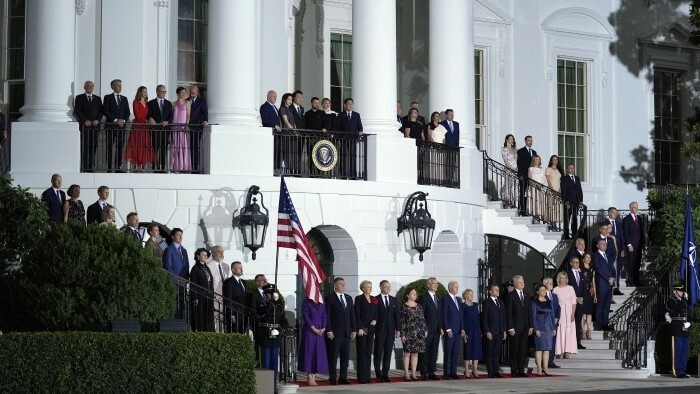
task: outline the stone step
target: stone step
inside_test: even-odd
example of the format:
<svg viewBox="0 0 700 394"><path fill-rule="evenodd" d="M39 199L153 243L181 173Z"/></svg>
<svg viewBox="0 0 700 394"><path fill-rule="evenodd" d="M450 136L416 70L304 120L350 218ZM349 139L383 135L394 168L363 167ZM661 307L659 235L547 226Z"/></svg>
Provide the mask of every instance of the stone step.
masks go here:
<svg viewBox="0 0 700 394"><path fill-rule="evenodd" d="M547 240L561 240L561 239L563 236L563 232L557 232L549 231L551 232L546 232L542 233L543 237Z"/></svg>
<svg viewBox="0 0 700 394"><path fill-rule="evenodd" d="M486 209L499 209L503 208L503 205L501 201L487 201L486 205Z"/></svg>
<svg viewBox="0 0 700 394"><path fill-rule="evenodd" d="M548 228L549 226L545 224L528 224L527 227L530 232L536 232L543 233L548 232Z"/></svg>
<svg viewBox="0 0 700 394"><path fill-rule="evenodd" d="M514 224L517 225L525 225L532 224L532 217L528 216L520 217L521 216L516 216L511 218Z"/></svg>
<svg viewBox="0 0 700 394"><path fill-rule="evenodd" d="M591 340L583 340L582 343L586 348L587 346L587 350L609 350L610 348L610 342L609 340L597 339L593 339Z"/></svg>
<svg viewBox="0 0 700 394"><path fill-rule="evenodd" d="M514 217L518 216L518 211L517 209L497 208L499 209L495 209L499 217Z"/></svg>
<svg viewBox="0 0 700 394"><path fill-rule="evenodd" d="M589 376L598 378L617 379L647 379L652 374L647 370L640 370L617 368L619 369L597 369L594 365L589 369L575 369L563 367L559 369L551 369L550 372L556 375L571 376Z"/></svg>
<svg viewBox="0 0 700 394"><path fill-rule="evenodd" d="M578 358L576 353L569 359L556 359L555 363L561 366L561 369L584 369L593 370L622 369L622 361L614 358L606 359L588 359Z"/></svg>
<svg viewBox="0 0 700 394"><path fill-rule="evenodd" d="M588 348L586 349L579 349L577 354L571 356L575 359L584 360L611 360L615 359L616 355L616 351L609 349L589 349L584 340L582 345Z"/></svg>

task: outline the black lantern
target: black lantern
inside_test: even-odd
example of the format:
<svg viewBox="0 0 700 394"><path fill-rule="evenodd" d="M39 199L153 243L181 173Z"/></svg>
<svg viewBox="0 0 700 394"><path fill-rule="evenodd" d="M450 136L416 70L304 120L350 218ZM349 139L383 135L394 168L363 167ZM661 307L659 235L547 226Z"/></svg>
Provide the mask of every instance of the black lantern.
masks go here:
<svg viewBox="0 0 700 394"><path fill-rule="evenodd" d="M260 248L264 246L265 236L269 221L269 211L264 205L263 196L258 186L254 185L249 188L244 207L240 210L240 214L234 217L232 223L232 227L240 227L243 237L244 246L248 248L252 251L252 259L256 260L256 251ZM260 195L260 205L257 204L257 195ZM261 206L264 211L261 211Z"/></svg>
<svg viewBox="0 0 700 394"><path fill-rule="evenodd" d="M407 200L402 214L397 220L397 236L408 228L411 248L419 252L419 260L423 262L423 253L427 250L431 249L432 239L435 226L435 222L428 211L426 198L428 194L423 192L414 192Z"/></svg>

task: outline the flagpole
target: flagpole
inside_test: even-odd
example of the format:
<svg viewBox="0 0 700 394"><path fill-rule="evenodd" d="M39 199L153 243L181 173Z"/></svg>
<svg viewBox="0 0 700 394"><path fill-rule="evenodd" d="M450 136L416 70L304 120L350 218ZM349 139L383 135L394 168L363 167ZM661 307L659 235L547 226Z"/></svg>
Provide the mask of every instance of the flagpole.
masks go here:
<svg viewBox="0 0 700 394"><path fill-rule="evenodd" d="M276 254L275 267L274 282L277 287L278 284L277 280L278 276L279 256L279 242L276 242ZM286 168L284 160L283 159L281 166L281 184L283 181L284 173ZM278 207L278 217L279 215L279 205ZM281 192L281 187L280 189L280 194Z"/></svg>

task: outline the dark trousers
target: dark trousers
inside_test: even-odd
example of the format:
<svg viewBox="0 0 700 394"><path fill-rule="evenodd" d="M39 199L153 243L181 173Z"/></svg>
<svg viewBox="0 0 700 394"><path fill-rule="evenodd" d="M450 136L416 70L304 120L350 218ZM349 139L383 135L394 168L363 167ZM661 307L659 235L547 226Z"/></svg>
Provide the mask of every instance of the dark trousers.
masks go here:
<svg viewBox="0 0 700 394"><path fill-rule="evenodd" d="M489 375L493 375L499 373L500 369L500 359L503 339L502 335L492 335L492 340L485 339L485 344L486 352L485 354L487 371Z"/></svg>
<svg viewBox="0 0 700 394"><path fill-rule="evenodd" d="M446 334L443 337L443 370L445 376L455 376L456 374L459 351L462 343L461 338L458 333L453 330L453 334L451 338Z"/></svg>
<svg viewBox="0 0 700 394"><path fill-rule="evenodd" d="M527 367L528 361L528 357L527 353L528 347L528 329L518 331L517 329L515 335L509 337L509 346L511 373L524 373Z"/></svg>
<svg viewBox="0 0 700 394"><path fill-rule="evenodd" d="M389 333L377 333L375 337L374 346L374 363L375 375L378 379L382 377L388 377L388 372L389 370L392 352L394 345L395 337L393 332Z"/></svg>
<svg viewBox="0 0 700 394"><path fill-rule="evenodd" d="M95 127L89 127L81 126L81 141L82 169L87 170L93 170L95 163L98 137L99 133L99 126Z"/></svg>
<svg viewBox="0 0 700 394"><path fill-rule="evenodd" d="M193 126L190 130L189 134L189 138L191 157L191 164L193 173L199 173L202 171L201 158L201 154L200 147L201 149L202 128L198 126Z"/></svg>
<svg viewBox="0 0 700 394"><path fill-rule="evenodd" d="M615 284L615 288L619 288L620 286L620 279L622 268L624 265L623 259L618 255L616 258L615 265L616 273Z"/></svg>
<svg viewBox="0 0 700 394"><path fill-rule="evenodd" d="M426 349L424 353L419 353L419 361L421 376L426 377L430 374L436 374L436 368L440 336L438 332L430 332L429 330L426 340Z"/></svg>
<svg viewBox="0 0 700 394"><path fill-rule="evenodd" d="M370 382L371 366L371 360L373 349L373 334L367 334L369 335L356 336L357 363L357 367L356 369L358 382Z"/></svg>
<svg viewBox="0 0 700 394"><path fill-rule="evenodd" d="M581 346L582 334L582 328L581 323L583 315L583 305L579 304L576 305L575 318L576 328L577 344Z"/></svg>
<svg viewBox="0 0 700 394"><path fill-rule="evenodd" d="M641 246L637 245L633 245L634 252L629 252L628 256L627 267L627 279L630 285L639 286L640 284L639 275L641 259Z"/></svg>
<svg viewBox="0 0 700 394"><path fill-rule="evenodd" d="M152 144L155 154L156 158L154 168L155 171L166 171L167 152L168 138L167 134L169 131L167 127L159 126L161 127L156 126L151 129L151 134Z"/></svg>
<svg viewBox="0 0 700 394"><path fill-rule="evenodd" d="M336 367L337 360L340 356L340 368L339 379L347 379L347 375L349 360L349 354L350 338L343 336L336 336L331 340L327 338L327 352L329 356L329 379L335 381L338 377Z"/></svg>
<svg viewBox="0 0 700 394"><path fill-rule="evenodd" d="M108 170L110 170L114 167L117 171L121 168L122 164L123 151L125 135L126 130L115 125L111 128L107 129L107 162Z"/></svg>
<svg viewBox="0 0 700 394"><path fill-rule="evenodd" d="M564 210L564 236L566 237L570 236L572 237L577 234L578 224L578 204L570 202L566 203L565 201ZM571 225L569 228L569 223ZM569 233L570 228L571 232Z"/></svg>
<svg viewBox="0 0 700 394"><path fill-rule="evenodd" d="M519 174L520 178L519 183L519 202L520 206L519 209L521 215L523 216L526 214L527 200L528 200L527 195L528 184L527 179L527 174L523 175L524 174Z"/></svg>
<svg viewBox="0 0 700 394"><path fill-rule="evenodd" d="M598 301L595 307L596 319L596 323L598 327L602 327L609 324L609 312L612 299L612 292L613 288L609 286L607 282L601 284L599 280L596 284L597 299Z"/></svg>
<svg viewBox="0 0 700 394"><path fill-rule="evenodd" d="M686 367L689 355L689 336L672 336L673 345L672 349L673 357L673 370L674 376L685 375Z"/></svg>

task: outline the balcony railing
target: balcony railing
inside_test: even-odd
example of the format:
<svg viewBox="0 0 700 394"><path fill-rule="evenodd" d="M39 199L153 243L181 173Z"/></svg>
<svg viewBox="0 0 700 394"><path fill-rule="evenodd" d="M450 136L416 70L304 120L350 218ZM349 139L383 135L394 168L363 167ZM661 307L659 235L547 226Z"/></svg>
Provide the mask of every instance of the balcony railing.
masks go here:
<svg viewBox="0 0 700 394"><path fill-rule="evenodd" d="M204 161L203 126L183 124L151 125L130 122L121 127L115 123L104 123L96 127L86 127L81 124L81 172L136 172L159 173L203 173Z"/></svg>
<svg viewBox="0 0 700 394"><path fill-rule="evenodd" d="M293 176L311 178L320 178L358 180L367 180L367 134L348 133L337 131L323 131L299 129L283 129L280 133L273 130L274 142L274 175L278 177L281 173L282 162L285 164L285 176Z"/></svg>
<svg viewBox="0 0 700 394"><path fill-rule="evenodd" d="M445 144L416 140L417 152L418 184L456 188L460 188L460 147Z"/></svg>

